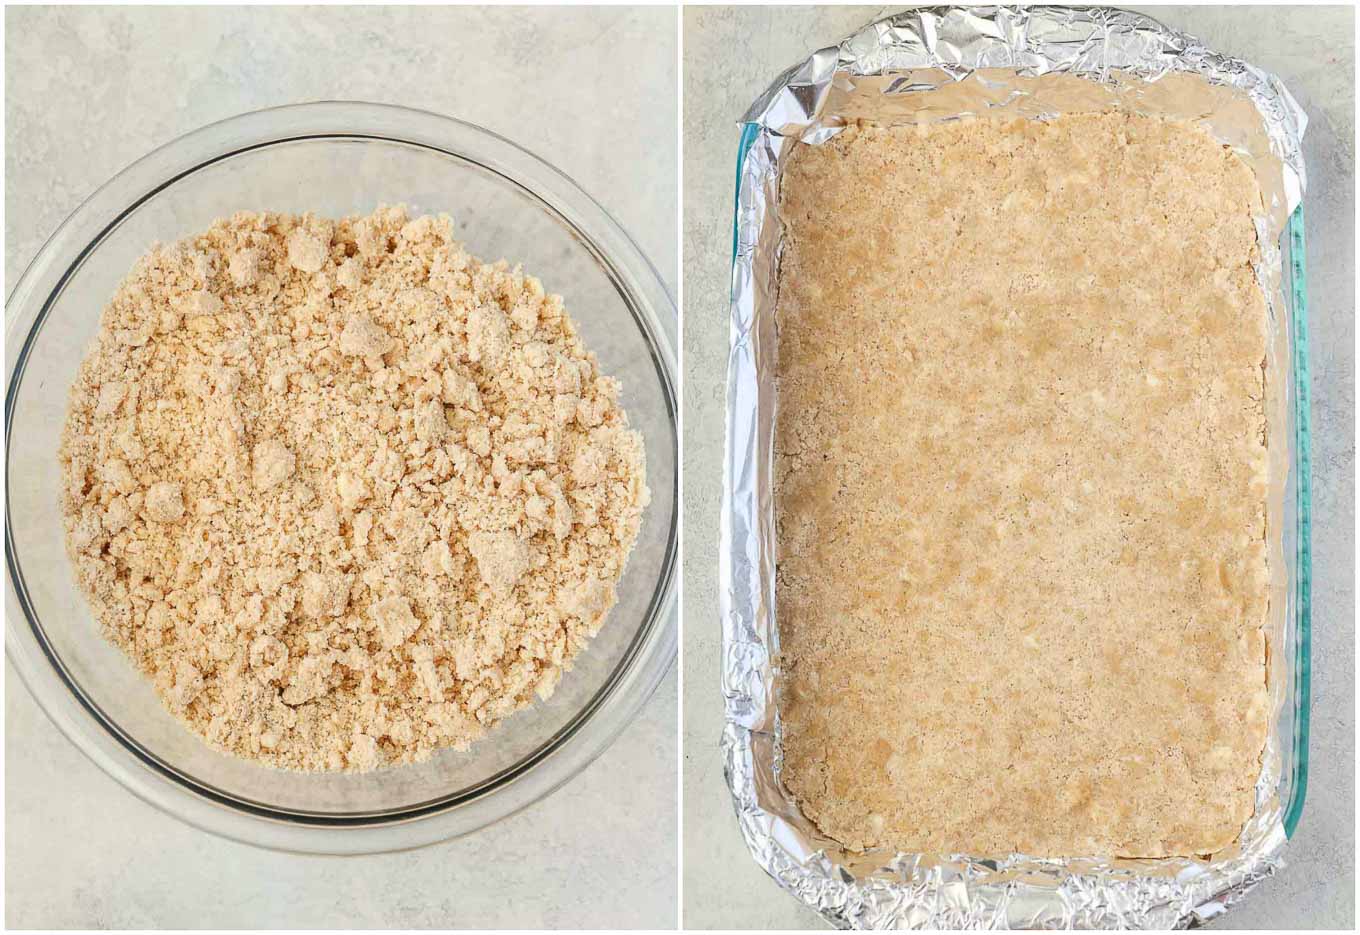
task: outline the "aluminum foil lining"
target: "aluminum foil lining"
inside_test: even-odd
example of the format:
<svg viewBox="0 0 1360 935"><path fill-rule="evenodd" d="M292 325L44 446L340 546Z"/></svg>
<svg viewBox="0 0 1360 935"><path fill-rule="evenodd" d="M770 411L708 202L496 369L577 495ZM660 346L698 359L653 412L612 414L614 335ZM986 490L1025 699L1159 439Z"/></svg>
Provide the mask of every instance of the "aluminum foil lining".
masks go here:
<svg viewBox="0 0 1360 935"><path fill-rule="evenodd" d="M1168 928L1189 926L1218 915L1278 867L1286 837L1282 819L1280 713L1286 694L1287 560L1281 536L1288 439L1285 388L1291 379L1279 238L1306 185L1301 144L1307 118L1278 79L1141 15L1112 8L939 8L916 9L881 20L788 70L756 101L744 118L734 249L726 452L720 555L723 690L727 717L720 745L742 832L755 858L779 883L838 926L862 928ZM1271 318L1266 402L1272 477L1267 513L1272 579L1269 682L1274 710L1253 815L1234 844L1204 859L984 858L960 855L847 851L808 821L782 787L773 659L777 652L771 476L777 271L782 229L778 214L778 186L784 158L793 146L821 144L854 120L893 125L998 113L1036 119L1116 108L1198 121L1253 166L1264 200L1256 223L1262 256L1256 268Z"/></svg>

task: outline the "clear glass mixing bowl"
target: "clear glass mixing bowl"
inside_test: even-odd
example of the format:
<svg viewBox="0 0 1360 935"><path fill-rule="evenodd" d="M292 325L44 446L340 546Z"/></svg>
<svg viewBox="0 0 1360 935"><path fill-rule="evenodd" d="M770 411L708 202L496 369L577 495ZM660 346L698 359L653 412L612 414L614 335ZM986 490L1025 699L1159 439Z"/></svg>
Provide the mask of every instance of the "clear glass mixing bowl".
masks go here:
<svg viewBox="0 0 1360 935"><path fill-rule="evenodd" d="M205 127L145 156L97 191L49 239L11 294L6 310L6 462L7 654L46 714L88 755L137 796L196 826L243 841L286 850L348 854L409 848L467 833L514 812L558 787L605 749L652 693L675 657L677 636L673 603L678 511L674 304L653 268L617 223L569 178L520 147L475 126L424 112L371 104L328 102L257 111ZM422 764L362 774L311 774L274 770L217 752L168 714L143 676L101 634L72 578L59 513L57 448L71 382L108 298L149 244L187 236L242 208L334 216L369 212L380 203L407 203L413 214L447 212L475 256L518 262L559 294L605 371L623 381L622 403L645 442L651 499L611 616L549 701L516 714L467 752L444 751Z"/></svg>

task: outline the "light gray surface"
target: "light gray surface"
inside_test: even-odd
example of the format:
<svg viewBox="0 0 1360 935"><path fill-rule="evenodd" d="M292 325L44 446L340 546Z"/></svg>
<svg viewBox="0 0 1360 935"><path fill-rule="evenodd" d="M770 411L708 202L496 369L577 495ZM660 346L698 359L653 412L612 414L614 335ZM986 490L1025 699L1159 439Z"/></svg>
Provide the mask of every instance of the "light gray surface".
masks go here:
<svg viewBox="0 0 1360 935"><path fill-rule="evenodd" d="M677 269L675 165L675 13L673 9L300 8L29 8L6 10L6 293L47 236L95 187L148 150L208 122L262 107L325 98L363 99L430 109L479 123L525 145L555 163L620 219L674 288ZM47 720L6 665L6 923L12 927L147 928L672 927L676 918L676 677L673 670L639 717L601 758L557 793L509 820L459 841L402 854L360 858L315 858L271 853L211 837L143 805L88 761Z"/></svg>
<svg viewBox="0 0 1360 935"><path fill-rule="evenodd" d="M1289 867L1265 883L1218 925L1247 928L1354 928L1354 899L1354 233L1353 10L1339 7L1161 7L1145 11L1280 76L1311 118L1305 148L1310 180L1306 198L1314 429L1314 553L1312 774L1301 826L1285 852ZM733 183L738 132L734 121L781 70L896 7L686 8L684 22L684 251L685 263L684 356L685 597L684 630L684 923L687 928L809 928L822 926L820 917L780 890L751 859L737 829L716 746L723 714L719 691L716 551L722 463Z"/></svg>

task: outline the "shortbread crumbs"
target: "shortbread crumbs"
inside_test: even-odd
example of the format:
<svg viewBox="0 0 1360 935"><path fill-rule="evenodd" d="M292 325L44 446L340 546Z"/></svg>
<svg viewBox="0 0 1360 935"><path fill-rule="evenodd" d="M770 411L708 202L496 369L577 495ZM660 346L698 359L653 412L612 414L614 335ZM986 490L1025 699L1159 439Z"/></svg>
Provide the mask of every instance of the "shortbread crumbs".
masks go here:
<svg viewBox="0 0 1360 935"><path fill-rule="evenodd" d="M1269 712L1266 678L1266 306L1254 273L1261 194L1249 167L1199 126L1125 114L1086 114L1046 120L964 120L912 128L851 127L824 144L799 147L784 172L781 211L786 227L778 306L776 483L783 779L811 820L847 847L987 855L1156 857L1208 853L1232 843L1252 813Z"/></svg>
<svg viewBox="0 0 1360 935"><path fill-rule="evenodd" d="M370 216L340 219L244 212L140 259L104 312L101 329L74 382L60 454L67 545L81 587L105 632L151 680L169 709L214 746L273 766L310 770L359 770L418 761L440 747L464 749L508 714L552 693L563 672L605 620L648 499L642 443L619 404L619 383L600 373L557 296L506 263L484 264L456 243L448 217L409 219L402 208L381 208Z"/></svg>

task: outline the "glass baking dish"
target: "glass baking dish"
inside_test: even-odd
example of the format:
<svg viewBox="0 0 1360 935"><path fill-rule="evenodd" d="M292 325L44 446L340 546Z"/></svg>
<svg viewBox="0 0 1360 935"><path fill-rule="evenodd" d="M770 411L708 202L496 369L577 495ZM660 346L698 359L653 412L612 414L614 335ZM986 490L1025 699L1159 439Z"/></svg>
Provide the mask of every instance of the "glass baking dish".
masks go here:
<svg viewBox="0 0 1360 935"><path fill-rule="evenodd" d="M1304 210L1302 203L1290 217L1281 245L1287 319L1285 323L1293 370L1287 402L1293 445L1285 492L1285 523L1282 531L1285 553L1295 557L1289 568L1284 654L1288 679L1279 727L1283 758L1279 794L1284 810L1283 821L1286 834L1292 837L1301 817L1307 789L1309 747L1311 612L1311 495L1310 375L1308 362L1307 291L1305 255Z"/></svg>
<svg viewBox="0 0 1360 935"><path fill-rule="evenodd" d="M1295 557L1288 566L1287 613L1284 645L1279 649L1287 662L1285 700L1278 719L1282 758L1279 794L1283 806L1285 833L1292 837L1301 817L1307 789L1310 706L1311 552L1311 452L1304 205L1300 205L1291 216L1280 246L1286 309L1283 323L1290 352L1291 379L1286 382L1288 423L1285 432L1292 439L1291 460L1285 486L1283 539L1285 555ZM757 124L743 124L737 159L737 183L738 189L746 156L760 129ZM737 250L738 220L734 213L732 258Z"/></svg>
<svg viewBox="0 0 1360 935"><path fill-rule="evenodd" d="M1279 533L1285 580L1271 593L1284 595L1284 626L1270 646L1269 676L1284 682L1276 727L1276 792L1285 837L1292 837L1302 816L1307 784L1310 705L1311 463L1304 208L1301 203L1289 216L1279 242L1280 303L1268 303L1286 350L1275 357L1284 398L1276 434L1288 449ZM724 610L724 688L728 704L728 725L723 737L727 771L744 832L758 860L778 881L839 925L851 924L852 907L837 902L845 898L868 903L892 899L891 890L876 884L899 885L908 869L867 854L862 860L832 851L829 841L785 842L778 828L791 801L766 801L771 784L779 786L778 714L767 701L770 687L760 688L749 679L749 670L766 665L731 661L777 655L778 634L763 610L759 619L730 619ZM763 129L758 123L743 123L737 158L737 201L733 227L734 299L734 350L743 329L759 330L749 294L768 295L740 280L739 250L750 249L754 226L748 204L743 217L742 182L769 168L748 170L747 160ZM750 456L743 470L768 471L767 424L776 417L774 400L764 391L757 393L752 412L746 402L728 413L728 476L736 474L742 456ZM727 502L724 506L724 561L743 551L753 566L772 567L773 557ZM817 889L816 879L827 874L850 886L843 890ZM724 573L723 589L747 587L733 582L729 567ZM795 868L803 860L821 868L808 874ZM876 886L848 897L857 881ZM771 839L780 842L778 856L765 850ZM859 925L868 911L861 906L852 911ZM740 608L748 598L744 594L732 599ZM753 440L745 455L733 453ZM759 790L753 799L744 795L753 788ZM826 846L825 854L808 850ZM768 508L761 498L758 513Z"/></svg>

